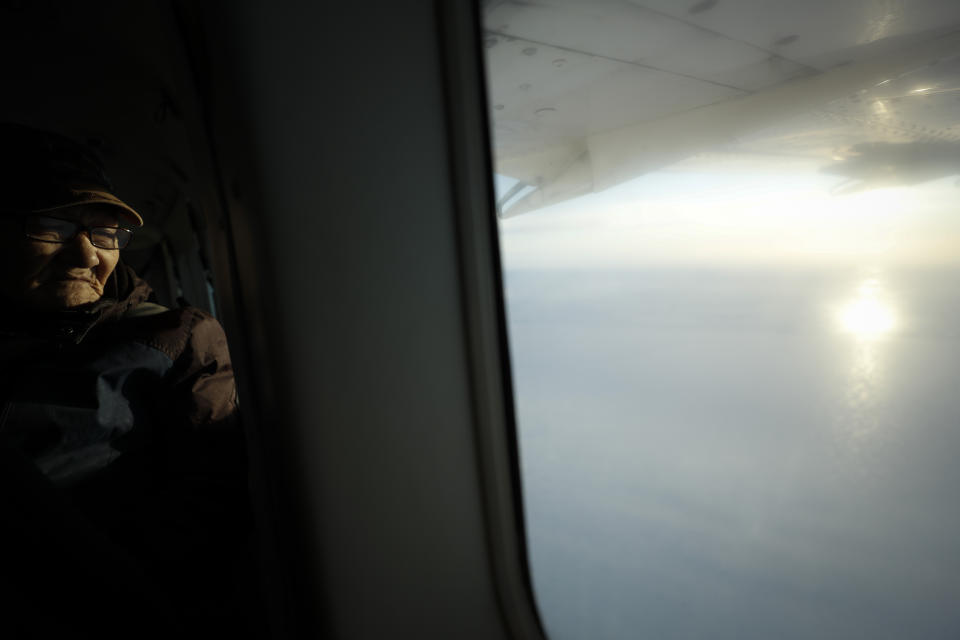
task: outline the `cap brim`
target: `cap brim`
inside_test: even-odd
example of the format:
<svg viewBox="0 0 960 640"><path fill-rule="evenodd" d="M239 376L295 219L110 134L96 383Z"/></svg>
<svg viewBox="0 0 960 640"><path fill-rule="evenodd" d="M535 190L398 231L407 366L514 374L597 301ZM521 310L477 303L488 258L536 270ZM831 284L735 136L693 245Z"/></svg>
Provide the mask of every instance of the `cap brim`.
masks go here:
<svg viewBox="0 0 960 640"><path fill-rule="evenodd" d="M43 212L57 210L76 206L97 204L110 205L119 209L123 217L132 222L138 227L143 226L144 222L138 212L110 192L97 189L70 189L71 198L69 202L50 207L32 210L36 212Z"/></svg>

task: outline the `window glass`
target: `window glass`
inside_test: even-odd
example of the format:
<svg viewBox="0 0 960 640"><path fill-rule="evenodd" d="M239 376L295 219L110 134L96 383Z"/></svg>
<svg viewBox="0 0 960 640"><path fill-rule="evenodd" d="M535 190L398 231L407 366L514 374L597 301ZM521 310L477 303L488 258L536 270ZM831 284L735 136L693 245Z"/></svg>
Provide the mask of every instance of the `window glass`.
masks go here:
<svg viewBox="0 0 960 640"><path fill-rule="evenodd" d="M500 231L530 559L536 599L550 638L960 638L960 508L955 496L960 484L960 68L960 4L944 2L788 2L776 0L589 2L546 0L536 3L488 2L483 13Z"/></svg>

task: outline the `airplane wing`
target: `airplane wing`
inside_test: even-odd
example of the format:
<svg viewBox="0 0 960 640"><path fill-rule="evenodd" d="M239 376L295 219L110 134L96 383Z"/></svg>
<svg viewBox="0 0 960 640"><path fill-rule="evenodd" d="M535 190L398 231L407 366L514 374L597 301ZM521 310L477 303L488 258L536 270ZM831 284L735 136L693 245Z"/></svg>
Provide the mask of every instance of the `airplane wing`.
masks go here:
<svg viewBox="0 0 960 640"><path fill-rule="evenodd" d="M742 154L807 157L819 161L824 170L851 177L850 190L960 172L956 159L960 142L960 3L926 0L904 3L756 0L681 2L673 0L639 0L632 2L557 0L522 2L492 0L483 8L496 172L520 181L497 205L500 216L512 216L608 187L701 153L725 150ZM900 166L911 158L913 170Z"/></svg>

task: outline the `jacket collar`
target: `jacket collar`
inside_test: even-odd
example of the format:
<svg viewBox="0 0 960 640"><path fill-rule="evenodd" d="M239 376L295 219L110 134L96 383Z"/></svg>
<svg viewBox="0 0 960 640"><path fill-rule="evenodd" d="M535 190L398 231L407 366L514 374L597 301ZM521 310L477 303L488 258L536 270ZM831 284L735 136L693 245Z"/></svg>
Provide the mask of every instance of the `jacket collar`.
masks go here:
<svg viewBox="0 0 960 640"><path fill-rule="evenodd" d="M21 335L28 334L35 338L46 338L79 344L96 325L106 321L119 319L124 313L147 300L153 291L149 285L137 276L131 268L119 262L114 272L107 281L104 294L100 300L77 308L64 311L15 313L5 314L0 321L0 333L8 335ZM10 309L11 305L3 305Z"/></svg>

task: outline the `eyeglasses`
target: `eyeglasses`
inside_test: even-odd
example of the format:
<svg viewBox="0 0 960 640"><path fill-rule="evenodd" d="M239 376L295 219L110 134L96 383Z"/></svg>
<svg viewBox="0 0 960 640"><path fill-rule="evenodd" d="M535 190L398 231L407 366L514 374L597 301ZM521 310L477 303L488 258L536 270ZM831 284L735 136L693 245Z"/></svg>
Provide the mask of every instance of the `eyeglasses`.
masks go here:
<svg viewBox="0 0 960 640"><path fill-rule="evenodd" d="M43 215L29 214L24 217L24 230L27 237L36 241L55 243L66 243L71 241L82 231L86 231L92 245L100 249L117 250L126 247L134 233L129 229L117 226L87 226L76 222Z"/></svg>

